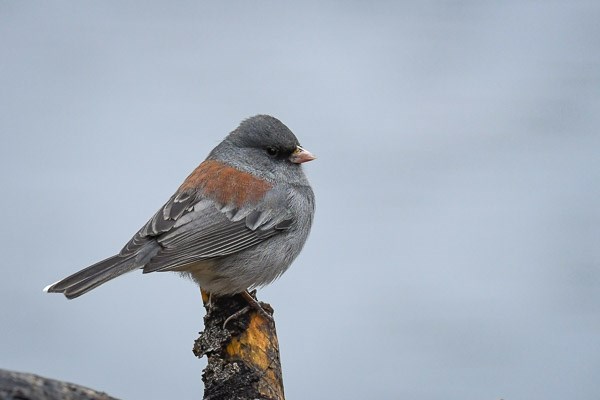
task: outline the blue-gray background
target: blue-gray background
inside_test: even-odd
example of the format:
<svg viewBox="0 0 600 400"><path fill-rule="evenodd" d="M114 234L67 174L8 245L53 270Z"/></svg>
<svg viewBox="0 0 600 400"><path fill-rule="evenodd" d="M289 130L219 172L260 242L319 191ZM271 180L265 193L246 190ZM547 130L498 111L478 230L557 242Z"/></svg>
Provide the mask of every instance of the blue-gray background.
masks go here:
<svg viewBox="0 0 600 400"><path fill-rule="evenodd" d="M147 220L212 148L245 117L264 112L279 117L319 159L305 166L319 200L315 226L303 253L282 279L258 293L275 307L288 399L600 399L600 6L596 1L420 2L236 2L218 5L201 2L45 2L1 1L0 6L0 157L1 195L0 367L31 372L86 385L126 399L200 398L202 389L200 374L205 364L190 352L204 315L196 286L174 275L131 273L74 301L40 292L44 286L113 253Z"/></svg>

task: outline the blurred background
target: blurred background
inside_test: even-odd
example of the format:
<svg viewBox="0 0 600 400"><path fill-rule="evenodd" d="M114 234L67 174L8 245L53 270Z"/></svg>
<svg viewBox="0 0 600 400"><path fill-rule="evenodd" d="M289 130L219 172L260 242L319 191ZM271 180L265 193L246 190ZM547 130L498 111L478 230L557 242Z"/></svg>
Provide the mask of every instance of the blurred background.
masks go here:
<svg viewBox="0 0 600 400"><path fill-rule="evenodd" d="M92 387L124 399L199 398L202 393L201 372L206 363L191 354L204 314L197 286L175 275L130 273L74 301L41 292L43 287L117 251L164 202L213 147L244 118L261 112L280 118L319 159L305 166L317 196L317 213L311 236L301 256L280 280L259 292L259 298L275 307L287 399L600 399L600 3L593 1L459 1L311 2L238 1L223 3L191 1L169 2L39 2L1 1L0 6L0 162L1 194L0 367L35 373Z"/></svg>

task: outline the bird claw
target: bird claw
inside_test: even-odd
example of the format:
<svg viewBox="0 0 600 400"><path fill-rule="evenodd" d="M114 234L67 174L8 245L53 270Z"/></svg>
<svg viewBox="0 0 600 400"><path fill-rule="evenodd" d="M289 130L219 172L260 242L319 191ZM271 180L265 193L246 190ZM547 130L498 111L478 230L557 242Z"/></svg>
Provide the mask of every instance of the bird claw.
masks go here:
<svg viewBox="0 0 600 400"><path fill-rule="evenodd" d="M232 320L237 318L250 310L250 306L245 306L245 307L236 312L227 318L224 322L222 328L225 330L228 323Z"/></svg>
<svg viewBox="0 0 600 400"><path fill-rule="evenodd" d="M233 314L226 319L223 324L223 329L226 329L227 324L232 320L242 315L247 312L252 308L260 314L266 319L271 322L273 322L273 318L248 291L241 292L241 296L248 302L248 305Z"/></svg>

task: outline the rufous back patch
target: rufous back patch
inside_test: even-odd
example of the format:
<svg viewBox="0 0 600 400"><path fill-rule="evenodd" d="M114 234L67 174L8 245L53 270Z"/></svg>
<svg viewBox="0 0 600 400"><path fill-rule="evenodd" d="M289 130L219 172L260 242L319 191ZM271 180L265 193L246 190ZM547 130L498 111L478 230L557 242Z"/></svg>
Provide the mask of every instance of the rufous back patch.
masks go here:
<svg viewBox="0 0 600 400"><path fill-rule="evenodd" d="M240 171L235 168L221 162L213 160L206 160L197 167L185 180L180 187L180 191L197 188L202 190L206 196L210 197L222 204L233 204L238 208L249 202L254 203L260 200L268 190L272 189L272 185L268 182L258 178L249 173Z"/></svg>

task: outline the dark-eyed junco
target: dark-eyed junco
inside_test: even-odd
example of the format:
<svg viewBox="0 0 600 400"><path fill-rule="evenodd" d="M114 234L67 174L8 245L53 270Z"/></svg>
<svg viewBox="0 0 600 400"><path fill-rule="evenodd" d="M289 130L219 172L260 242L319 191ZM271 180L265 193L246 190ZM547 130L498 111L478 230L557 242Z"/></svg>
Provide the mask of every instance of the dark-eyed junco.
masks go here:
<svg viewBox="0 0 600 400"><path fill-rule="evenodd" d="M301 147L295 135L279 120L267 115L257 115L242 122L239 127L229 134L187 178L171 198L133 237L118 254L97 263L45 288L45 292L62 293L68 298L75 298L118 276L136 269L142 269L144 273L159 271L177 271L192 278L204 290L213 295L226 295L239 293L269 283L284 273L301 250L310 231L314 212L314 194L300 165L315 158L311 153Z"/></svg>

